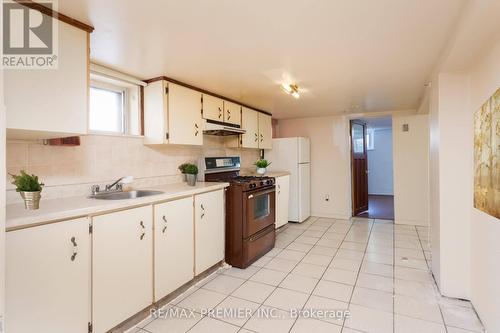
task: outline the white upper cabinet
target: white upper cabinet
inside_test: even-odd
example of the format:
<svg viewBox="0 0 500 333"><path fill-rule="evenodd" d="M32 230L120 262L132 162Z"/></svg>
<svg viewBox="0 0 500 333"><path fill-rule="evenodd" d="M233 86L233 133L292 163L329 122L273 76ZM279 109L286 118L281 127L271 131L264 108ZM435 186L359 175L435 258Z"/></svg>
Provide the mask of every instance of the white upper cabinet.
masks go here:
<svg viewBox="0 0 500 333"><path fill-rule="evenodd" d="M259 148L259 123L258 112L249 108L243 107L242 110L242 128L246 130L246 133L241 135L240 146L244 148Z"/></svg>
<svg viewBox="0 0 500 333"><path fill-rule="evenodd" d="M236 125L241 125L241 111L242 107L238 104L232 102L226 101L224 101L224 122Z"/></svg>
<svg viewBox="0 0 500 333"><path fill-rule="evenodd" d="M19 333L47 332L56 333L87 333L90 320L90 248L89 219L81 218L6 233L6 296L5 331Z"/></svg>
<svg viewBox="0 0 500 333"><path fill-rule="evenodd" d="M191 280L194 276L194 234L193 211L193 197L189 197L155 205L154 251L154 261L155 301L158 301Z"/></svg>
<svg viewBox="0 0 500 333"><path fill-rule="evenodd" d="M203 145L202 94L198 91L162 80L150 83L145 89L144 94L144 126L145 144L164 144Z"/></svg>
<svg viewBox="0 0 500 333"><path fill-rule="evenodd" d="M222 99L207 94L203 94L203 118L215 121L224 122L224 103Z"/></svg>
<svg viewBox="0 0 500 333"><path fill-rule="evenodd" d="M88 57L89 47L88 42L90 33L58 20L58 65L56 69L10 69L4 70L4 87L6 111L7 134L9 138L28 139L42 139L87 134L88 122L88 91L89 72Z"/></svg>
<svg viewBox="0 0 500 333"><path fill-rule="evenodd" d="M259 113L258 115L259 139L259 148L262 149L272 149L272 117L269 115L263 113Z"/></svg>
<svg viewBox="0 0 500 333"><path fill-rule="evenodd" d="M153 247L152 222L153 210L152 206L140 207L93 217L92 248L92 314L94 333L102 333L106 332L153 303Z"/></svg>
<svg viewBox="0 0 500 333"><path fill-rule="evenodd" d="M225 223L224 216L224 194L223 190L219 190L200 194L195 196L195 251L195 274L198 275L219 262L224 259L224 250L225 246L224 227Z"/></svg>

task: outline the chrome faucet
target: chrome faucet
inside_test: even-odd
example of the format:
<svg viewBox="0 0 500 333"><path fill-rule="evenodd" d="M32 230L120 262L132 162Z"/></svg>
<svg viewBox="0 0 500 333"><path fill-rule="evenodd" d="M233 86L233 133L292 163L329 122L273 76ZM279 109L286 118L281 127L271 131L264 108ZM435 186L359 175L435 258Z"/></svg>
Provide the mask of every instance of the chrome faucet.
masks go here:
<svg viewBox="0 0 500 333"><path fill-rule="evenodd" d="M123 184L127 184L132 182L134 177L130 176L125 176L120 178L114 182L105 186L105 192L118 192L123 190ZM98 185L92 185L91 190L91 194L94 196L100 193L100 186Z"/></svg>

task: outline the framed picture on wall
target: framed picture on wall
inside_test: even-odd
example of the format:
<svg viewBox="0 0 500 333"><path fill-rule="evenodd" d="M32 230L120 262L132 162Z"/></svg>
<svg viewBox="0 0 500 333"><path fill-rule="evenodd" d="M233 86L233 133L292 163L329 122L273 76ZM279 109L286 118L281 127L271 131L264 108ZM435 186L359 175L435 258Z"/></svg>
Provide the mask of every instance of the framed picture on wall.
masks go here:
<svg viewBox="0 0 500 333"><path fill-rule="evenodd" d="M484 212L497 218L500 218L500 166L499 162L500 154L500 88L475 112L474 119L474 207Z"/></svg>

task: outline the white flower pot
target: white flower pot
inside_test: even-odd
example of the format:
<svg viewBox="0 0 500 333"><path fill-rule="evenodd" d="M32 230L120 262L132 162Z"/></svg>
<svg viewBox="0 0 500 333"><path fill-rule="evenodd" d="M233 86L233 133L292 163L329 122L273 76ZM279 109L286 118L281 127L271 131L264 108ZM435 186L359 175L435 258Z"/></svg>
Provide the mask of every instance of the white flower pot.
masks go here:
<svg viewBox="0 0 500 333"><path fill-rule="evenodd" d="M20 194L23 199L24 199L25 209L32 210L40 209L39 208L39 204L41 196L41 191L37 191L31 192L21 191Z"/></svg>
<svg viewBox="0 0 500 333"><path fill-rule="evenodd" d="M197 175L198 174L186 174L187 182L187 184L191 186L195 186L196 185Z"/></svg>
<svg viewBox="0 0 500 333"><path fill-rule="evenodd" d="M265 168L257 168L256 172L258 173L256 174L263 175L266 173L267 169Z"/></svg>

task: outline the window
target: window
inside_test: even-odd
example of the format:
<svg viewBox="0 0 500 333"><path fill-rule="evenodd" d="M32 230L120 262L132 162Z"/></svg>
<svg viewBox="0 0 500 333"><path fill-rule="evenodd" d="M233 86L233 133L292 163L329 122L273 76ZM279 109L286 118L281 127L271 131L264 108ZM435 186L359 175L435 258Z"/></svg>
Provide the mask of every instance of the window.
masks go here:
<svg viewBox="0 0 500 333"><path fill-rule="evenodd" d="M124 98L125 93L124 91L101 88L94 85L90 89L90 103L89 126L90 130L94 131L114 133L124 133Z"/></svg>
<svg viewBox="0 0 500 333"><path fill-rule="evenodd" d="M116 78L111 75L108 69L105 75L91 70L91 75L89 111L89 129L90 133L99 134L126 135L141 135L140 85L135 83Z"/></svg>
<svg viewBox="0 0 500 333"><path fill-rule="evenodd" d="M374 129L370 128L368 129L366 129L366 142L367 150L374 150Z"/></svg>

